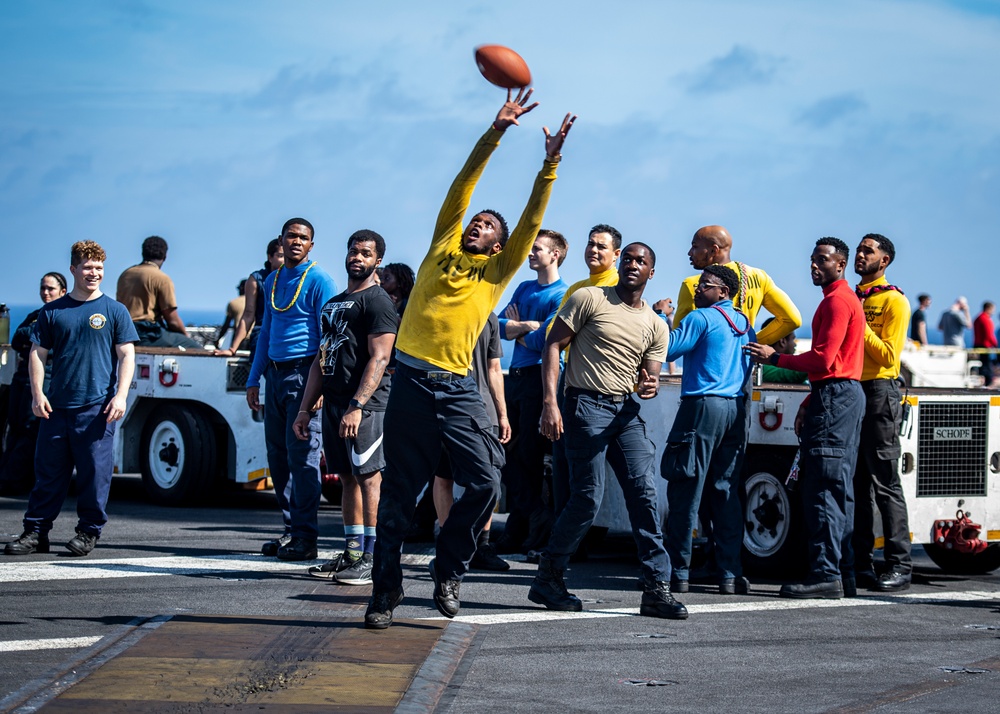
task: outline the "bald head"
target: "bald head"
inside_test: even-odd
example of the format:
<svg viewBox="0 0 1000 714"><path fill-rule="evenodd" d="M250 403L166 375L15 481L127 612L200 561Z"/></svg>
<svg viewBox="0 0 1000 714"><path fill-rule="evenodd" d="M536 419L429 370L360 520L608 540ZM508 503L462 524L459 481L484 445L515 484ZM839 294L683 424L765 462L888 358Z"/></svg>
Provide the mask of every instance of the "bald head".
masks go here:
<svg viewBox="0 0 1000 714"><path fill-rule="evenodd" d="M688 253L692 266L698 270L702 270L709 265L722 265L731 261L730 255L732 240L728 232L723 226L711 225L700 228L694 235L692 239L691 248Z"/></svg>

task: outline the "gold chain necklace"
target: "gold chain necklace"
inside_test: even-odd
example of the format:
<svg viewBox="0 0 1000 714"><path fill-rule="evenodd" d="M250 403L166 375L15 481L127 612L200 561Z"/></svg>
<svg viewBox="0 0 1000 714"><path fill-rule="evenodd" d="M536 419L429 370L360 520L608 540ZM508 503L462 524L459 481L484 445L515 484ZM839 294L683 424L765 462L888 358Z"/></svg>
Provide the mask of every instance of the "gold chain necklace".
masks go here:
<svg viewBox="0 0 1000 714"><path fill-rule="evenodd" d="M308 273L315 264L314 260L305 270L299 280L295 293L290 302L287 306L280 308L275 304L275 295L277 283L284 266L279 266L275 274L275 278L272 284L270 299L272 309L277 312L283 312L287 311L293 307L297 300L304 284L305 279Z"/></svg>

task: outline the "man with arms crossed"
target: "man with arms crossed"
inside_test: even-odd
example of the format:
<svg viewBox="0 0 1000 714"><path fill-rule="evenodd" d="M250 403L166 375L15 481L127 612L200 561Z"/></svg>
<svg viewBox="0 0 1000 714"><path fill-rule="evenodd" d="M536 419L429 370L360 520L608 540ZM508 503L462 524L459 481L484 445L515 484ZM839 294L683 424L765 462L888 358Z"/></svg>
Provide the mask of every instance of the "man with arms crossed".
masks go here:
<svg viewBox="0 0 1000 714"><path fill-rule="evenodd" d="M134 345L139 339L127 309L99 290L104 276L105 251L94 241L81 241L72 245L70 270L75 284L70 293L43 306L31 334L32 347L28 359L33 414L41 419L35 459L36 480L23 521L23 534L4 548L7 556L49 552L49 533L67 495L75 466L77 476L77 533L67 544L68 551L82 557L92 552L107 520L106 507L113 473L113 441L117 421L123 417L134 370ZM43 390L46 360L51 350L53 357L48 395Z"/></svg>
<svg viewBox="0 0 1000 714"><path fill-rule="evenodd" d="M322 433L328 470L341 475L343 490L342 510L346 541L345 550L331 561L309 568L309 575L334 579L341 584L360 585L371 583L372 568L383 454L383 416L389 393L389 378L385 371L391 355L398 323L394 304L389 296L375 281L375 271L384 256L385 242L381 235L369 230L359 230L349 237L346 264L348 290L331 299L322 309L322 333L319 351L312 365L293 427L299 440L309 440L313 408L322 394L328 424L336 425L337 433Z"/></svg>
<svg viewBox="0 0 1000 714"><path fill-rule="evenodd" d="M544 399L541 426L542 434L554 441L565 435L569 474L570 498L553 526L549 542L540 555L538 571L527 598L552 610L582 611L582 601L567 590L563 577L570 558L594 521L604 492L605 462L609 462L622 488L642 567L641 615L684 620L689 613L670 593L670 563L660 531L654 476L655 449L639 414L640 404L632 395L636 390L640 399L652 399L657 393L661 366L667 353L668 328L641 298L645 287L655 268L655 253L644 243L632 243L622 252L618 286L582 288L573 295L554 321L543 354ZM572 345L565 375L566 391L562 414L556 398L560 351Z"/></svg>
<svg viewBox="0 0 1000 714"><path fill-rule="evenodd" d="M265 306L260 335L247 385L246 397L251 410L263 410L268 463L279 505L282 509L285 531L282 536L263 545L261 554L294 561L315 559L318 533L318 509L321 495L320 452L321 417L319 411L311 410L309 424L310 438L304 441L297 437L293 426L302 404L301 395L320 344L322 307L336 294L335 282L308 256L314 244L314 228L305 218L292 218L285 222L281 235L285 263L268 276L264 284ZM267 381L266 401L262 408L259 393L261 377Z"/></svg>
<svg viewBox="0 0 1000 714"><path fill-rule="evenodd" d="M855 510L853 543L857 584L883 591L905 590L910 586L912 569L908 515L898 470L898 462L901 451L899 437L902 403L898 380L911 307L900 289L888 283L884 273L895 257L894 245L887 237L872 233L864 236L857 248L854 267L861 280L856 288L866 319L864 335L864 361L861 383L866 399L854 480ZM874 538L874 505L881 515L886 570L877 579L873 564Z"/></svg>
<svg viewBox="0 0 1000 714"><path fill-rule="evenodd" d="M778 287L765 271L731 260L732 239L725 227L713 225L701 228L694 234L688 254L693 267L701 271L708 265L724 265L737 273L740 283L740 292L731 296L735 309L750 317L751 327L755 324L758 312L762 306L776 318L756 336L761 344L772 344L801 325L801 314L787 294ZM701 276L693 275L682 281L673 325L679 326L681 322L696 306L694 302L694 290Z"/></svg>
<svg viewBox="0 0 1000 714"><path fill-rule="evenodd" d="M748 317L735 310L730 296L739 290L739 279L734 271L725 266L709 265L704 269L695 291L694 301L698 310L688 316L671 335L667 361L688 357L681 381L681 403L668 437L661 463L661 474L666 479L669 509L666 526L666 545L674 570L673 585L676 592L687 592L691 561L693 528L706 485L705 503L713 525L720 594L747 594L750 584L742 577L741 558L743 523L739 495L739 477L736 467L745 442L745 408L744 389L750 373L750 361L742 349L754 336Z"/></svg>
<svg viewBox="0 0 1000 714"><path fill-rule="evenodd" d="M499 320L502 339L516 340L505 384L506 400L512 433L507 462L503 470L503 480L507 487L509 511L505 529L505 540L526 550L540 547L547 538L551 517L543 501L544 459L548 445L537 429L541 410L541 355L548 325L557 312L567 285L559 276L558 269L566 258L567 242L563 235L553 230L541 229L529 255L529 266L537 275L537 279L520 283Z"/></svg>
<svg viewBox="0 0 1000 714"><path fill-rule="evenodd" d="M528 105L531 89L504 103L491 128L480 139L449 190L438 217L431 246L418 271L397 340L397 364L385 418L387 440L374 561L373 594L365 616L365 627L382 630L392 625L393 611L403 600L401 546L415 509L418 494L430 481L439 463L442 443L448 447L454 481L466 490L454 504L437 540L436 559L430 562L436 608L447 617L454 617L460 609L460 582L476 549L476 538L489 518L498 493L504 455L470 370L473 347L506 287L528 255L540 227L556 173L562 144L576 117L567 115L558 131L552 135L544 128L546 157L524 211L509 241L505 222L495 210L477 213L463 232L461 222L481 173L505 130L537 105Z"/></svg>
<svg viewBox="0 0 1000 714"><path fill-rule="evenodd" d="M787 598L837 598L856 595L851 542L854 516L853 475L865 407L864 394L860 384L864 360L865 317L859 300L843 277L850 250L840 239L827 237L818 240L811 256L811 275L814 285L822 287L824 296L812 319L812 350L798 355L780 354L767 345L751 343L746 347L755 362L808 372L811 390L795 418L795 430L800 439L800 484L810 560L810 573L806 582L783 585L779 594Z"/></svg>

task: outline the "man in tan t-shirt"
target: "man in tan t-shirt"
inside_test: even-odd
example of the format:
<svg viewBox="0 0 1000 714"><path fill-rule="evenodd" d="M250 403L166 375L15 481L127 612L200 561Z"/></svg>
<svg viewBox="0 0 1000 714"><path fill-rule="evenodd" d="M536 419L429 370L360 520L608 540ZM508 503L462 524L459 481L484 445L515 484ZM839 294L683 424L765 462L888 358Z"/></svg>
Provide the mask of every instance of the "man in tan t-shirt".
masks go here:
<svg viewBox="0 0 1000 714"><path fill-rule="evenodd" d="M167 256L167 242L159 236L149 236L142 244L142 262L125 270L118 278L116 299L126 306L134 323L140 339L138 344L142 346L177 347L188 349L203 349L202 345L188 337L184 323L179 315L172 280L160 269Z"/></svg>
<svg viewBox="0 0 1000 714"><path fill-rule="evenodd" d="M562 577L566 566L596 517L604 489L605 462L610 450L610 463L622 488L641 559L643 592L640 615L685 620L688 610L669 593L670 563L663 541L657 511L654 463L655 449L639 416L640 405L632 393L649 400L657 394L660 369L668 349L668 328L641 298L645 287L654 272L655 253L644 243L632 243L622 251L617 286L580 288L554 319L543 354L543 410L540 427L543 435L555 442L564 434L564 422L556 398L560 352L572 343L566 373L566 389L564 401L566 452L569 465L570 497L553 526L549 542L540 555L539 570L527 597L551 610L582 611L582 601L568 591Z"/></svg>

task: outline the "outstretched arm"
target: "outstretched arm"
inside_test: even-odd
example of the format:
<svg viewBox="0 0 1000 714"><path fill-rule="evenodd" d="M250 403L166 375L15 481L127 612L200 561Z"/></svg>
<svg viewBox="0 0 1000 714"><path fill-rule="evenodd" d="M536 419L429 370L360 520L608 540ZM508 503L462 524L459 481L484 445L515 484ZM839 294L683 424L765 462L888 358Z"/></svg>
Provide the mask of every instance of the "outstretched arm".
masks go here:
<svg viewBox="0 0 1000 714"><path fill-rule="evenodd" d="M564 118L558 132L550 134L548 127L544 127L546 156L541 170L537 176L527 204L503 251L497 257L495 262L499 270L498 283L503 284L509 281L526 260L540 228L551 192L553 182L556 178L556 167L561 159L561 151L565 140L577 117L569 113Z"/></svg>
<svg viewBox="0 0 1000 714"><path fill-rule="evenodd" d="M522 88L513 99L509 89L507 100L498 113L492 125L478 141L469 157L450 187L438 216L431 250L444 250L451 246L451 241L460 239L461 222L469 206L473 191L492 153L498 145L503 132L510 126L519 124L518 118L534 109L539 103L527 104L533 90L529 89L525 92Z"/></svg>

